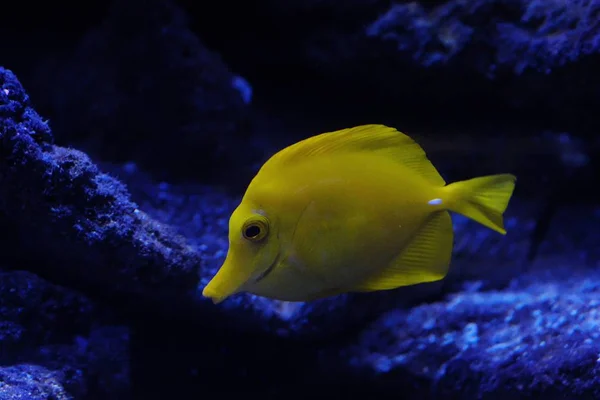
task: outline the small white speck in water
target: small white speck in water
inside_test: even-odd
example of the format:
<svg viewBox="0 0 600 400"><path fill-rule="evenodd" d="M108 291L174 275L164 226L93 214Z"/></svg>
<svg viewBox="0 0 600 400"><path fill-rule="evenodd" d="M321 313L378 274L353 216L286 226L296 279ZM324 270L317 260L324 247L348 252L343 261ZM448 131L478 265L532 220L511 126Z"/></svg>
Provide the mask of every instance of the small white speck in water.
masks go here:
<svg viewBox="0 0 600 400"><path fill-rule="evenodd" d="M441 205L442 203L442 199L438 198L436 198L431 200L427 203L430 205Z"/></svg>

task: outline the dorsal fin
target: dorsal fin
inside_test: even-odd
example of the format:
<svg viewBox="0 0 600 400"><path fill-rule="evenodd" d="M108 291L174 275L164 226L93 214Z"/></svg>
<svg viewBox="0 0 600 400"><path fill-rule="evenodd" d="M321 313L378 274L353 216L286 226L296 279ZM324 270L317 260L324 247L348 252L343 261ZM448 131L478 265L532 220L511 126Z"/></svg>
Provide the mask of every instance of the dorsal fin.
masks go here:
<svg viewBox="0 0 600 400"><path fill-rule="evenodd" d="M300 141L278 152L265 163L264 167L270 168L275 167L280 167L288 163L301 161L309 157L334 153L374 152L390 158L415 171L435 185L444 186L445 182L438 172L428 159L421 146L408 136L393 128L378 124L369 124L321 134Z"/></svg>

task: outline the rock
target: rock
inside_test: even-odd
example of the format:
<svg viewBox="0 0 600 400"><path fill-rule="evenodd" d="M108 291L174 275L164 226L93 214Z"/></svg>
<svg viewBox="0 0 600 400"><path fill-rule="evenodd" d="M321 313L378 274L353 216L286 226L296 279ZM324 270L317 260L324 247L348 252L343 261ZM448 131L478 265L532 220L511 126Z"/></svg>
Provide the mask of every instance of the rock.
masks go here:
<svg viewBox="0 0 600 400"><path fill-rule="evenodd" d="M34 272L58 282L122 306L121 302L139 310L139 304L155 303L158 308L184 301L191 303L195 302L198 279L197 270L202 264L200 256L180 237L172 233L169 228L150 219L131 202L126 188L117 180L101 172L84 153L76 150L53 146L49 125L29 106L29 98L12 72L0 68L0 224L12 235L5 240L6 259L13 259L25 264Z"/></svg>
<svg viewBox="0 0 600 400"><path fill-rule="evenodd" d="M129 391L128 329L112 324L113 316L80 294L69 289L54 285L30 273L22 271L0 271L0 382L0 398L4 400L21 399L48 399L103 398L126 399Z"/></svg>
<svg viewBox="0 0 600 400"><path fill-rule="evenodd" d="M196 14L196 28L213 48L218 48L229 63L252 82L257 92L276 93L281 109L300 109L303 115L325 114L344 123L389 120L403 129L413 126L437 125L442 137L449 126L465 128L476 126L533 126L537 128L566 129L591 138L598 129L598 121L590 117L600 102L600 97L595 89L599 83L594 67L600 45L597 17L600 7L597 1L462 0L418 1L330 1L292 2L283 6L272 0L263 0L241 8L236 16L225 13L227 2L205 13L190 7ZM249 32L234 38L226 34L234 27Z"/></svg>
<svg viewBox="0 0 600 400"><path fill-rule="evenodd" d="M600 45L595 35L594 19L600 11L600 3L593 1L577 1L568 3L536 1L479 0L471 2L457 1L447 1L436 4L421 4L417 2L393 3L388 10L366 28L366 35L394 43L398 51L411 55L414 61L425 67L457 61L465 67L493 77L499 68L510 71L518 76L529 70L547 73L568 63L578 61L581 57L598 52ZM476 55L471 53L477 45L487 47L487 53ZM582 41L575 43L569 40L575 36L580 36Z"/></svg>
<svg viewBox="0 0 600 400"><path fill-rule="evenodd" d="M3 271L0 274L0 318L1 322L0 331L1 355L4 362L17 359L20 354L28 351L32 344L41 345L55 342L70 341L75 334L82 334L90 330L96 317L102 316L94 304L84 297L77 293L51 284L30 273L22 271L7 272Z"/></svg>
<svg viewBox="0 0 600 400"><path fill-rule="evenodd" d="M50 119L59 144L75 145L97 157L117 161L134 160L161 179L178 180L194 179L216 182L221 174L230 174L257 154L248 135L252 131L247 110L252 98L252 87L242 77L235 75L216 53L207 48L187 26L186 15L171 1L153 0L149 1L114 1L100 26L89 31L73 52L64 57L56 57L41 64L31 88L36 108Z"/></svg>
<svg viewBox="0 0 600 400"><path fill-rule="evenodd" d="M0 380L3 382L0 385L0 398L8 400L18 400L22 399L41 400L49 400L53 399L62 400L69 400L74 398L73 394L65 389L62 384L63 377L60 372L52 371L40 366L32 365L17 365L19 366L0 367ZM80 391L76 391L74 394L81 395Z"/></svg>
<svg viewBox="0 0 600 400"><path fill-rule="evenodd" d="M598 296L600 292L600 277L598 273L575 263L565 269L557 265L546 265L554 270L545 274L528 275L514 280L510 287L501 291L466 291L454 294L442 301L384 315L369 327L354 344L342 352L357 373L371 375L371 385L393 385L386 390L394 394L394 387L404 388L406 399L443 398L466 398L495 399L514 397L555 399L572 398L596 398L600 393L598 378Z"/></svg>

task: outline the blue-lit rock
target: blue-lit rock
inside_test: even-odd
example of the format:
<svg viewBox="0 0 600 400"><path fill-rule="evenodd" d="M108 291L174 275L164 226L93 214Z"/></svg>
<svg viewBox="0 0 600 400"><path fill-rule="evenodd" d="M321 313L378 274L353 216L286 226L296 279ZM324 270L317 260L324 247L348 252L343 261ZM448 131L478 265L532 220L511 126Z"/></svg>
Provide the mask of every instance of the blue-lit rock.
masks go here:
<svg viewBox="0 0 600 400"><path fill-rule="evenodd" d="M28 272L2 270L0 274L0 382L0 400L32 399L62 399L91 398L95 395L104 398L125 399L130 391L128 348L128 329L118 326L111 326L111 314L75 291L52 284Z"/></svg>
<svg viewBox="0 0 600 400"><path fill-rule="evenodd" d="M202 262L200 256L168 228L146 217L130 199L126 188L122 183L99 170L86 154L76 150L55 146L48 124L31 108L28 96L13 73L0 67L0 198L0 223L12 234L5 239L6 259L17 259L29 269L60 283L66 283L107 300L119 302L119 296L127 296L131 305L149 302L159 306L170 298L175 302L194 299L197 283L197 271Z"/></svg>
<svg viewBox="0 0 600 400"><path fill-rule="evenodd" d="M599 373L600 305L600 276L593 270L575 266L566 269L556 265L547 265L549 272L525 276L514 280L510 287L502 291L466 291L451 295L445 300L383 315L363 333L358 341L343 352L353 367L371 375L373 385L393 379L399 387L414 387L406 399L429 398L454 398L458 392L465 398L493 399L514 397L555 399L570 398L596 398L600 393Z"/></svg>
<svg viewBox="0 0 600 400"><path fill-rule="evenodd" d="M600 51L600 41L595 26L595 20L600 12L600 3L593 1L536 1L518 0L509 2L494 0L461 1L451 0L431 6L425 2L394 3L372 23L366 29L367 35L394 43L398 51L412 55L414 60L425 67L454 61L463 63L475 54L464 55L463 51L472 52L476 46L487 46L488 54L480 53L480 62L471 65L483 73L493 75L497 69L508 68L518 76L529 69L549 72L570 62L578 61L581 57Z"/></svg>

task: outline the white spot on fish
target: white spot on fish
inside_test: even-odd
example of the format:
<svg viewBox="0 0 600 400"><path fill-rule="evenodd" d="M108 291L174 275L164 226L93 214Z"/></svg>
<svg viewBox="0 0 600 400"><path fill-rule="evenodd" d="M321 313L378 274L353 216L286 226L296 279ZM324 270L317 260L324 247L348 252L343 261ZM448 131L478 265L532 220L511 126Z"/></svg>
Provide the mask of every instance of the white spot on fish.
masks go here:
<svg viewBox="0 0 600 400"><path fill-rule="evenodd" d="M427 203L430 205L441 205L442 203L442 199L438 198L436 198L431 200Z"/></svg>
<svg viewBox="0 0 600 400"><path fill-rule="evenodd" d="M7 89L3 89L4 93L7 95L9 95L10 91Z"/></svg>

